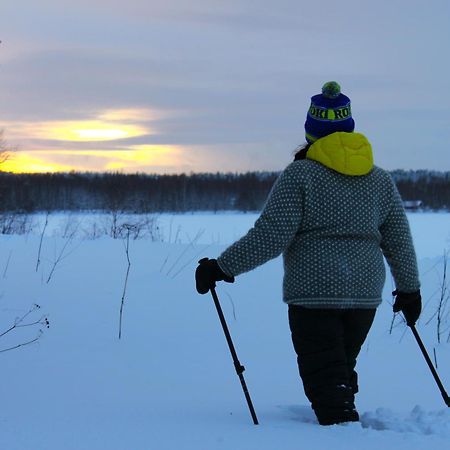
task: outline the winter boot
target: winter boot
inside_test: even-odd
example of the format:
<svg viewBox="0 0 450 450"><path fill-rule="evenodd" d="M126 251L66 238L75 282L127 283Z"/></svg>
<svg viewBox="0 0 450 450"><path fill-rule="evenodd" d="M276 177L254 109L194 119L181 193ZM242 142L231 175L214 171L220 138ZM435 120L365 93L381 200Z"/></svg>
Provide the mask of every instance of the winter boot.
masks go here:
<svg viewBox="0 0 450 450"><path fill-rule="evenodd" d="M334 386L324 387L312 394L312 407L321 425L329 425L347 422L352 422L359 421L359 416L354 404L354 396L352 387L344 384Z"/></svg>

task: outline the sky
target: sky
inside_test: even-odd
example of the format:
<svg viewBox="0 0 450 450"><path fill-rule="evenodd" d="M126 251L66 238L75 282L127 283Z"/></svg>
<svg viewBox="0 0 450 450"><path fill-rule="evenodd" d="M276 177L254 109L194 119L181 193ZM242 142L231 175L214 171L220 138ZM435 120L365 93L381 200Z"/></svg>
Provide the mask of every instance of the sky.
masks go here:
<svg viewBox="0 0 450 450"><path fill-rule="evenodd" d="M373 145L375 164L387 169L419 169L450 170L450 1L387 0L367 1L240 0L126 0L0 0L0 129L6 142L14 150L2 169L16 172L107 171L162 173L273 170L281 170L291 161L296 147L304 143L304 123L311 96L319 93L324 82L336 79L350 98L357 131L364 133Z"/></svg>

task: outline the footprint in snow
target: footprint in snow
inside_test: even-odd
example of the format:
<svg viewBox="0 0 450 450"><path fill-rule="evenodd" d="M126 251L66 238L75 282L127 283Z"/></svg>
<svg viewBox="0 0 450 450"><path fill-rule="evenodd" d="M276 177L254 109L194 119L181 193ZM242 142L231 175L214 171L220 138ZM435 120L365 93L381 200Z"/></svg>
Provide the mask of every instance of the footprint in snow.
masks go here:
<svg viewBox="0 0 450 450"><path fill-rule="evenodd" d="M379 408L372 412L366 412L361 415L360 419L362 427L378 430L388 430L402 433L409 432L426 435L438 435L450 438L450 409L444 409L436 411L426 411L419 406L415 406L409 414L405 415L397 413L385 408Z"/></svg>
<svg viewBox="0 0 450 450"><path fill-rule="evenodd" d="M360 414L360 425L363 428L381 431L387 430L402 433L409 432L426 435L438 435L450 438L450 409L444 409L436 411L426 411L417 405L409 414L403 415L386 408L379 408L374 411L370 411ZM313 411L309 405L289 405L287 406L277 406L285 412L292 421L319 425Z"/></svg>

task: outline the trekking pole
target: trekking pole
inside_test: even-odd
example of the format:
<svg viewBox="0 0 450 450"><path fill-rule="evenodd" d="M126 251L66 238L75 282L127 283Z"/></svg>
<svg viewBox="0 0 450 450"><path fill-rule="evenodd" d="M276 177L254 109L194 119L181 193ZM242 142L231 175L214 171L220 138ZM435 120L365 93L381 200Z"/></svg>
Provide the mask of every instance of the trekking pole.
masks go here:
<svg viewBox="0 0 450 450"><path fill-rule="evenodd" d="M444 387L435 369L429 356L419 335L414 325L409 325L413 333L422 352L429 367L438 386L445 403L450 408L450 399L444 388Z"/></svg>
<svg viewBox="0 0 450 450"><path fill-rule="evenodd" d="M254 424L258 426L258 421L247 387L243 374L245 368L240 363L237 356L226 322L220 305L219 300L214 287L210 289L219 317L226 338L231 354L236 372L240 380L244 393Z"/></svg>

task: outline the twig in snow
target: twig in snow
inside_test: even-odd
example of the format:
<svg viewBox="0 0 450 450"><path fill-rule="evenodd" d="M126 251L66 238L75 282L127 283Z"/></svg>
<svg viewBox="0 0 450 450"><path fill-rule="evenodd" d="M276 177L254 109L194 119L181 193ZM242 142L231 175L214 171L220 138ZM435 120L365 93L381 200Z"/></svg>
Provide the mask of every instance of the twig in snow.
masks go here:
<svg viewBox="0 0 450 450"><path fill-rule="evenodd" d="M129 249L130 233L133 227L132 225L126 225L126 223L123 227L127 229L126 244L125 249L127 261L127 267L122 296L121 301L119 319L119 329L118 338L121 339L122 331L122 325L123 311L128 281L129 274L131 266L131 263L129 255Z"/></svg>
<svg viewBox="0 0 450 450"><path fill-rule="evenodd" d="M225 293L228 298L230 302L232 307L232 311L233 317L235 321L237 320L235 310L235 305L232 298L228 293L229 292L225 292Z"/></svg>
<svg viewBox="0 0 450 450"><path fill-rule="evenodd" d="M12 249L9 253L9 254L3 273L3 279L7 278L6 277L7 272L10 262L12 254Z"/></svg>
<svg viewBox="0 0 450 450"><path fill-rule="evenodd" d="M165 276L168 276L189 249L195 244L197 240L201 237L205 230L199 230L194 238L195 239L190 240L189 245L185 247L185 248L178 257L167 272Z"/></svg>
<svg viewBox="0 0 450 450"><path fill-rule="evenodd" d="M176 244L178 239L179 234L181 230L181 226L179 224L177 230L174 240L175 245Z"/></svg>
<svg viewBox="0 0 450 450"><path fill-rule="evenodd" d="M48 224L49 212L46 213L46 218L44 226L40 237L40 241L38 251L36 266L36 271L37 273L41 260L41 253L43 240L45 232L46 229Z"/></svg>
<svg viewBox="0 0 450 450"><path fill-rule="evenodd" d="M171 241L172 233L172 228L174 217L172 216L170 221L169 228L169 237L168 242L170 245Z"/></svg>
<svg viewBox="0 0 450 450"><path fill-rule="evenodd" d="M170 254L168 254L163 262L163 263L160 269L160 272L162 272L170 256Z"/></svg>
<svg viewBox="0 0 450 450"><path fill-rule="evenodd" d="M30 309L30 310L20 317L16 318L12 325L4 331L0 333L0 338L1 338L14 331L20 328L39 326L49 328L49 321L46 315L41 316L39 319L30 321L31 322L25 322L26 319L36 311L40 309L40 305L34 304ZM14 346L5 348L0 350L0 353L16 349L23 346L31 344L37 341L41 337L43 333L42 328L40 328L36 337L31 340L14 345Z"/></svg>
<svg viewBox="0 0 450 450"><path fill-rule="evenodd" d="M18 318L16 318L14 322L9 328L4 331L0 333L0 338L4 336L9 333L15 329L20 328L33 326L39 324L48 326L49 324L46 316L43 316L39 319L32 322L23 323L25 319L29 316L35 311L40 309L40 305L34 304L30 310L22 316Z"/></svg>
<svg viewBox="0 0 450 450"><path fill-rule="evenodd" d="M437 269L435 264L432 268L436 273L439 279L439 285L435 291L432 294L426 304L428 304L429 300L434 299L437 295L438 299L437 306L435 310L427 320L426 325L430 324L434 320L436 319L436 326L437 342L440 343L443 335L448 331L449 327L448 321L450 316L450 310L448 307L450 299L450 283L447 276L447 271L449 256L448 250L444 250L443 261L439 263L444 265L442 273ZM450 339L450 333L447 338L448 342Z"/></svg>
<svg viewBox="0 0 450 450"><path fill-rule="evenodd" d="M51 269L46 282L48 284L50 281L55 271L57 266L60 262L71 254L74 250L70 252L66 253L66 250L72 241L78 229L74 229L71 234L66 240L58 255L53 263L52 269Z"/></svg>
<svg viewBox="0 0 450 450"><path fill-rule="evenodd" d="M393 313L391 322L389 332L389 334L392 334L393 329L396 315ZM391 276L391 292L395 291L394 290L394 284L392 274ZM391 305L393 305L395 298L394 294L392 294L392 298Z"/></svg>
<svg viewBox="0 0 450 450"><path fill-rule="evenodd" d="M198 252L189 260L182 266L180 268L172 277L172 279L173 279L190 264L191 264L191 262L197 258L200 254L205 253L205 251L212 245L209 245L202 249Z"/></svg>
<svg viewBox="0 0 450 450"><path fill-rule="evenodd" d="M442 328L443 322L443 318L448 301L449 297L448 290L449 287L447 281L447 266L448 256L446 251L444 251L443 272L442 280L441 285L440 295L437 312L437 339L439 344L441 340L441 336L443 333Z"/></svg>
<svg viewBox="0 0 450 450"><path fill-rule="evenodd" d="M29 345L39 340L41 337L43 333L42 330L39 330L38 334L35 338L31 340L8 348L2 349L0 350L0 354L1 353L17 349L24 346Z"/></svg>

